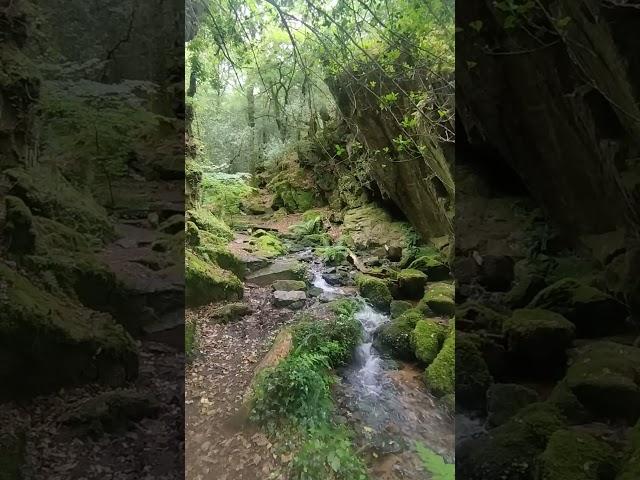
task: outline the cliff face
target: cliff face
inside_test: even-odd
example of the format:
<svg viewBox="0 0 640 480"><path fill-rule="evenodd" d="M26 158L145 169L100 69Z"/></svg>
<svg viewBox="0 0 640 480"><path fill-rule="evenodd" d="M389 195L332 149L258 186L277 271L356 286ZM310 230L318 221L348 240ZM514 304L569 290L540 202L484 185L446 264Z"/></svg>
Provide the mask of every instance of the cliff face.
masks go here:
<svg viewBox="0 0 640 480"><path fill-rule="evenodd" d="M640 61L628 54L638 47L637 35L625 35L640 18L640 12L631 8L615 7L602 8L601 2L586 0L559 0L545 3L545 10L537 6L526 12L509 12L494 6L494 2L487 0L466 5L458 13L456 85L457 114L471 145L493 147L510 168L520 176L528 189L572 242L582 235L610 231L624 225L633 227L637 221L638 195L638 171L636 162L640 123L637 86L640 79Z"/></svg>
<svg viewBox="0 0 640 480"><path fill-rule="evenodd" d="M328 82L330 89L351 134L351 140L365 145L368 152L381 152L365 159L371 176L382 193L395 203L424 239L451 234L453 229L452 225L454 198L454 188L452 175L454 159L453 138L447 143L443 135L453 134L453 126L448 124L433 129L432 115L436 104L454 107L451 96L443 95L431 104L424 99L414 103L405 98L386 108L381 108L380 101L384 93L400 90L407 92L421 89L415 82L407 81L392 85L379 78L368 80L369 85L377 85L371 89L361 88L351 89L349 78L338 78ZM417 142L404 147L399 144L398 139L407 139L407 130L401 126L401 120L408 117L416 118ZM446 91L447 85L443 84L433 91Z"/></svg>

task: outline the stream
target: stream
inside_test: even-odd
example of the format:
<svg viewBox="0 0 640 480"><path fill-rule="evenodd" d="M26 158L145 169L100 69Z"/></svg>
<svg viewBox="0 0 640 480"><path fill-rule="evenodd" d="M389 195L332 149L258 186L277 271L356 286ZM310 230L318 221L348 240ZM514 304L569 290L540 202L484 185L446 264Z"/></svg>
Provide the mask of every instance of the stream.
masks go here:
<svg viewBox="0 0 640 480"><path fill-rule="evenodd" d="M454 462L454 420L438 406L435 399L425 388L422 376L423 370L417 365L393 360L382 355L373 345L374 333L379 326L390 320L389 315L376 310L349 287L343 288L329 285L322 277L323 265L316 263L313 268L313 286L322 290L321 300L327 301L337 298L356 297L362 306L355 316L363 326L364 335L361 343L356 349L352 363L340 371L341 382L338 394L339 413L358 433L358 447L372 456L377 478L418 478L431 479L430 475L424 471L416 454L416 443L420 443L440 455L449 463Z"/></svg>

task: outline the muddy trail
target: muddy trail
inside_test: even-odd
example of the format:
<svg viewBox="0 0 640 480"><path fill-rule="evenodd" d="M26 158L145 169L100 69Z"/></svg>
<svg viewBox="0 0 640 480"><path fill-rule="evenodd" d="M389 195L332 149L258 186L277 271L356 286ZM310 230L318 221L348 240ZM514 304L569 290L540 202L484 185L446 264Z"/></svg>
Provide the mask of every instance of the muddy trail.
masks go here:
<svg viewBox="0 0 640 480"><path fill-rule="evenodd" d="M349 426L355 433L355 448L366 463L373 480L431 479L416 452L416 443L423 444L449 462L454 462L453 422L424 387L423 371L418 365L394 360L378 352L372 345L373 331L389 319L389 315L378 311L358 296L357 289L349 283L338 285L333 281L337 268L324 265L311 248L302 248L285 239L288 227L301 221L298 214L269 220L259 215L245 217L243 226L238 227L230 249L244 260L250 272L245 282L243 302L249 307L240 317L226 323L219 320L220 306L214 304L187 311L187 321L196 321L199 340L195 357L186 369L186 479L193 480L287 479L287 468L293 457L293 453L271 443L268 436L247 420L246 403L255 374L265 367L273 365L286 354L289 345L283 345L279 333L295 322L302 312L322 316L325 303L338 298L356 298L361 304L356 317L363 325L364 337L354 353L352 363L338 372L339 382L334 388L335 420ZM275 299L271 283L291 262L303 262L307 268L307 281L310 285L304 300ZM264 260L245 251L251 232L259 228L279 234L289 248L289 253Z"/></svg>

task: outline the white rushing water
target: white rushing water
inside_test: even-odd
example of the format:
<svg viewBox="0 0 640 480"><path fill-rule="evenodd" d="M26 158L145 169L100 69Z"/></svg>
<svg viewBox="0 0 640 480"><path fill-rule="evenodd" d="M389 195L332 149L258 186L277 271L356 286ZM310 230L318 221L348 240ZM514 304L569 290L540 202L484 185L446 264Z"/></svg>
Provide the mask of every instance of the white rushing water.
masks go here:
<svg viewBox="0 0 640 480"><path fill-rule="evenodd" d="M389 320L387 316L375 310L368 304L364 304L360 310L356 315L356 319L362 324L364 332L363 341L357 348L355 357L356 365L360 368L355 378L362 385L364 394L379 395L382 388L381 375L382 377L381 359L375 350L372 346L372 340L373 334L378 327Z"/></svg>

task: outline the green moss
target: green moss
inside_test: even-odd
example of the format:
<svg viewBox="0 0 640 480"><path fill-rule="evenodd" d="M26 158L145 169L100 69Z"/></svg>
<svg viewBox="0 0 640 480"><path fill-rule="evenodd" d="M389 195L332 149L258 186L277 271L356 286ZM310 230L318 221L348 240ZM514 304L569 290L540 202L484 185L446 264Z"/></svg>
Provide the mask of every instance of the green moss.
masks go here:
<svg viewBox="0 0 640 480"><path fill-rule="evenodd" d="M415 350L415 357L422 362L427 365L431 364L435 359L441 348L446 336L446 327L439 323L433 320L428 319L418 321L412 335L412 343Z"/></svg>
<svg viewBox="0 0 640 480"><path fill-rule="evenodd" d="M414 357L414 347L412 343L413 332L418 322L423 319L422 313L412 309L407 311L398 317L382 325L375 333L374 346L378 349L389 353L396 358L407 360L412 360Z"/></svg>
<svg viewBox="0 0 640 480"><path fill-rule="evenodd" d="M448 265L442 261L441 262L439 251L437 256L422 256L413 261L409 266L409 268L419 270L425 273L431 281L439 281L444 280L450 277L450 269Z"/></svg>
<svg viewBox="0 0 640 480"><path fill-rule="evenodd" d="M187 251L185 271L186 304L190 307L198 306L221 300L237 300L243 297L243 286L241 281L233 274L213 264L211 264L200 258L193 251Z"/></svg>
<svg viewBox="0 0 640 480"><path fill-rule="evenodd" d="M631 431L631 443L628 451L628 455L623 464L619 475L615 480L637 480L640 476L640 420Z"/></svg>
<svg viewBox="0 0 640 480"><path fill-rule="evenodd" d="M545 450L539 459L538 479L543 480L568 480L572 479L589 480L600 480L603 471L614 472L616 468L616 457L612 448L607 444L586 433L567 430L559 430L552 434Z"/></svg>
<svg viewBox="0 0 640 480"><path fill-rule="evenodd" d="M344 215L342 233L349 236L355 248L363 250L369 248L373 248L385 246L395 246L405 248L410 242L408 236L408 232L405 223L394 221L391 217L384 209L370 204L362 207L346 211Z"/></svg>
<svg viewBox="0 0 640 480"><path fill-rule="evenodd" d="M565 378L556 385L547 399L547 403L551 404L557 407L568 420L573 424L587 423L591 420L592 416L582 404L568 386Z"/></svg>
<svg viewBox="0 0 640 480"><path fill-rule="evenodd" d="M5 171L13 186L10 192L21 198L34 214L55 220L83 234L89 234L104 240L114 237L114 229L108 219L106 210L96 203L92 197L76 190L58 171L42 166L38 166L27 170L15 168Z"/></svg>
<svg viewBox="0 0 640 480"><path fill-rule="evenodd" d="M182 214L177 214L170 217L164 221L158 226L158 231L169 234L174 234L180 231L184 230L185 224L185 218Z"/></svg>
<svg viewBox="0 0 640 480"><path fill-rule="evenodd" d="M425 369L425 382L433 394L439 397L455 393L455 378L456 370L455 366L456 360L456 347L455 332L451 332L445 341L442 348L432 363Z"/></svg>
<svg viewBox="0 0 640 480"><path fill-rule="evenodd" d="M192 320L187 320L185 323L185 355L188 362L194 359L197 352L198 344L198 336L197 323Z"/></svg>
<svg viewBox="0 0 640 480"><path fill-rule="evenodd" d="M598 341L587 345L579 349L574 355L566 376L567 385L581 404L597 417L614 418L622 418L635 422L640 416L640 349L634 347L606 341Z"/></svg>
<svg viewBox="0 0 640 480"><path fill-rule="evenodd" d="M221 239L229 241L233 239L234 235L229 226L225 224L222 220L209 211L203 208L200 208L187 211L187 233L189 230L189 222L192 222L198 229L209 233Z"/></svg>
<svg viewBox="0 0 640 480"><path fill-rule="evenodd" d="M553 311L562 315L576 325L578 337L591 337L602 336L619 331L625 327L625 319L627 315L626 308L614 298L595 288L571 278L566 278L551 285L539 292L531 302L528 308L541 308Z"/></svg>
<svg viewBox="0 0 640 480"><path fill-rule="evenodd" d="M304 212L309 210L316 206L320 203L313 188L310 177L293 161L283 165L282 171L275 176L266 187L275 194L273 205L276 208L282 207L290 212Z"/></svg>
<svg viewBox="0 0 640 480"><path fill-rule="evenodd" d="M34 216L34 227L36 234L36 253L41 254L47 254L59 250L66 252L89 252L96 243L92 241L92 237L82 235L71 228L59 222L42 217Z"/></svg>
<svg viewBox="0 0 640 480"><path fill-rule="evenodd" d="M494 333L501 333L502 331L503 324L507 318L506 316L488 307L476 302L468 302L459 306L456 310L456 318L472 324L474 330L485 330Z"/></svg>
<svg viewBox="0 0 640 480"><path fill-rule="evenodd" d="M453 316L455 313L455 290L452 284L441 282L427 285L427 290L419 304L419 308L426 314L432 314L446 316Z"/></svg>
<svg viewBox="0 0 640 480"><path fill-rule="evenodd" d="M358 275L356 278L356 282L361 296L368 300L374 307L384 311L388 311L392 300L392 295L385 281L368 275Z"/></svg>
<svg viewBox="0 0 640 480"><path fill-rule="evenodd" d="M401 314L410 309L414 307L410 302L401 300L393 300L390 305L390 315L392 319L400 316Z"/></svg>
<svg viewBox="0 0 640 480"><path fill-rule="evenodd" d="M259 254L267 258L280 256L287 253L287 249L277 236L269 233L264 234L253 238L252 242L255 246Z"/></svg>
<svg viewBox="0 0 640 480"><path fill-rule="evenodd" d="M564 368L565 358L565 351L571 346L575 333L575 326L562 316L556 313L542 309L518 309L503 323L503 332L506 338L508 351L520 359L528 362L535 369L539 369L543 366L548 366L550 371L554 367Z"/></svg>
<svg viewBox="0 0 640 480"><path fill-rule="evenodd" d="M537 392L523 385L498 383L490 386L487 392L487 408L488 416L487 421L489 425L495 427L503 424L524 407L539 400Z"/></svg>
<svg viewBox="0 0 640 480"><path fill-rule="evenodd" d="M483 356L481 348L483 339L480 336L471 334L459 334L457 338L455 357L456 357L456 376L455 378L457 401L466 408L473 409L480 409L484 408L486 400L486 392L493 382L493 379Z"/></svg>
<svg viewBox="0 0 640 480"><path fill-rule="evenodd" d="M427 282L427 275L419 270L411 269L404 269L398 273L397 277L400 295L405 298L416 299L420 299L425 294L425 286Z"/></svg>
<svg viewBox="0 0 640 480"><path fill-rule="evenodd" d="M121 384L137 375L137 353L135 343L122 327L114 322L110 315L93 311L50 294L35 286L30 280L0 262L0 284L5 286L4 294L0 298L0 338L12 340L3 347L6 364L11 365L11 369L2 371L2 379L9 391L43 391L48 391L61 386L99 380Z"/></svg>

